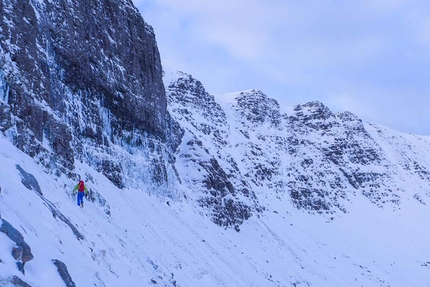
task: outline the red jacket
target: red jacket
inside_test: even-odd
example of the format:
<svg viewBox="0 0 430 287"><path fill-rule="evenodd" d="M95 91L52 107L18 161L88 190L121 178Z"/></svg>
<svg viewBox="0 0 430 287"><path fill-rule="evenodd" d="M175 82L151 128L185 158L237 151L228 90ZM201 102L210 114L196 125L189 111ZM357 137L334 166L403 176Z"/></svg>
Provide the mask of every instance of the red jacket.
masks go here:
<svg viewBox="0 0 430 287"><path fill-rule="evenodd" d="M83 181L80 181L75 187L73 191L79 190L77 191L79 192L83 192L87 193L88 191L88 190ZM83 187L83 191L82 189L81 191L82 188L80 188L80 186Z"/></svg>

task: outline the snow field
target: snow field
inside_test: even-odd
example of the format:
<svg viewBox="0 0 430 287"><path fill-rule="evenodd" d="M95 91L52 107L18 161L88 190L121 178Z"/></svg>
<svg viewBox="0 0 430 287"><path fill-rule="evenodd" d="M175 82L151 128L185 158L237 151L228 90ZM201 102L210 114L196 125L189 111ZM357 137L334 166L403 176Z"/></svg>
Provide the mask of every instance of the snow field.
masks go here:
<svg viewBox="0 0 430 287"><path fill-rule="evenodd" d="M18 271L10 252L14 244L5 234L0 233L0 278L8 278L15 275L33 286L64 286L51 259L58 259L64 262L77 286L148 286L157 284L161 286L173 286L174 282L180 286L295 286L365 286L427 286L430 279L428 243L430 239L428 207L413 200L405 201L397 212L377 207L360 194L356 195L348 213L330 220L325 217L307 214L293 208L288 201L268 197L266 201L271 203L271 211L252 217L241 226L241 231L226 230L215 225L201 213L191 200L174 201L150 195L150 190L119 190L104 177L84 164L79 164L77 168L80 175L90 174L94 180L86 182L89 188L102 194L110 206L111 216L106 215L103 208L94 203L85 201L85 208L78 207L71 193L75 183L64 177L57 178L44 172L33 160L16 149L5 138L0 137L0 159L2 163L0 178L0 206L1 216L21 232L30 246L35 257L25 265L26 275ZM45 197L55 205L77 228L84 236L85 240L78 240L67 225L53 216L39 196L22 185L17 164L36 177Z"/></svg>

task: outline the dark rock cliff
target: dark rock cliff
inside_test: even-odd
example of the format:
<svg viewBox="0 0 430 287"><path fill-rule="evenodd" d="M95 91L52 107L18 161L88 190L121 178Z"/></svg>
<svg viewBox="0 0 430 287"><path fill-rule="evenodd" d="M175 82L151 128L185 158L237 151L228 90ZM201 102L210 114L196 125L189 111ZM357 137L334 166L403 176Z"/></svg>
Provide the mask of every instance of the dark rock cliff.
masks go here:
<svg viewBox="0 0 430 287"><path fill-rule="evenodd" d="M179 135L175 135L172 121L167 111L160 58L152 27L145 22L130 0L77 1L57 1L5 0L0 2L0 10L4 12L0 20L0 131L12 139L16 146L38 160L49 170L73 175L75 160L84 161L102 172L118 186L138 185L141 180L164 184L169 181L172 173L170 166L174 160L172 153L176 147ZM140 170L142 174L136 174L136 170Z"/></svg>

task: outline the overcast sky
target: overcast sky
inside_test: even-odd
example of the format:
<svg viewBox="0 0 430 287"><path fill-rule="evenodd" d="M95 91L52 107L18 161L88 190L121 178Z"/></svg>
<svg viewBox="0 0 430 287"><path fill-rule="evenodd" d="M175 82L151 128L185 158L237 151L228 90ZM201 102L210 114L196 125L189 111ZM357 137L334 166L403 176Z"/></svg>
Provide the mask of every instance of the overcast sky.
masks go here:
<svg viewBox="0 0 430 287"><path fill-rule="evenodd" d="M281 105L292 106L314 100L322 102L334 112L350 110L365 121L379 123L403 132L425 135L430 135L430 1L382 0L339 1L317 0L304 1L286 0L186 0L133 0L146 21L154 28L165 71L181 70L190 74L201 81L210 94L221 94L254 88L262 90L268 96L277 99Z"/></svg>

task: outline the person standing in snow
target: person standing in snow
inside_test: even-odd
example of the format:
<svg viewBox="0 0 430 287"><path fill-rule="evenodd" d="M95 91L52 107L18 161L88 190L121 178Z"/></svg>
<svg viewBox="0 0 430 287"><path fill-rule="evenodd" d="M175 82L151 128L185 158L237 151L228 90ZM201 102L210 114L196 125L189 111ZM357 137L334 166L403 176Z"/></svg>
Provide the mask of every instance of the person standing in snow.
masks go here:
<svg viewBox="0 0 430 287"><path fill-rule="evenodd" d="M86 186L85 185L83 180L80 180L78 184L75 187L73 191L78 191L77 198L77 202L78 206L84 207L83 206L83 200L84 196L88 193L88 190Z"/></svg>

